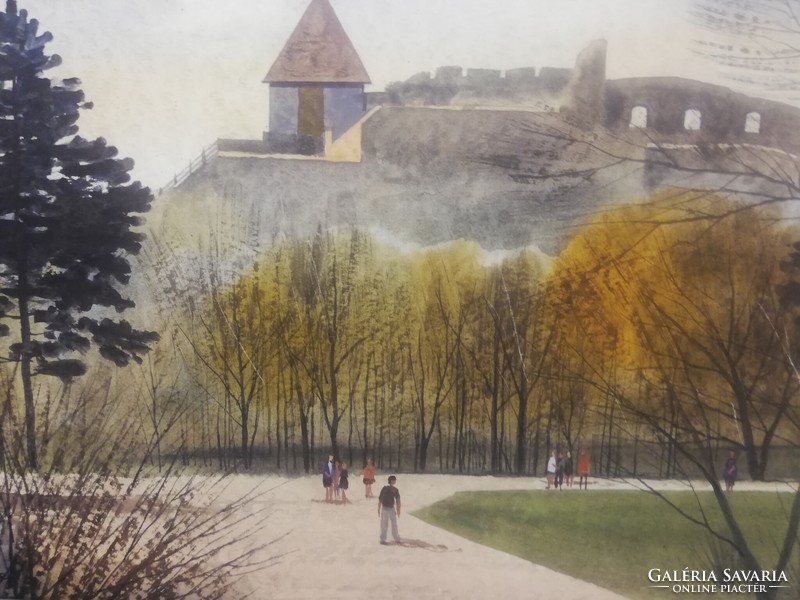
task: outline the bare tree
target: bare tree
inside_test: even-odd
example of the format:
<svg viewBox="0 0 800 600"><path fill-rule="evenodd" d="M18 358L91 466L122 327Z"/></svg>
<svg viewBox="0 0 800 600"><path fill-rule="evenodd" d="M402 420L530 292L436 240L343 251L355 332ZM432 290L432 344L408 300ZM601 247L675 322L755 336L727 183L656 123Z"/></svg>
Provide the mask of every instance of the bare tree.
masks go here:
<svg viewBox="0 0 800 600"><path fill-rule="evenodd" d="M775 92L795 100L800 86L798 79L798 67L800 63L800 3L796 0L703 0L695 2L690 14L693 21L701 26L708 32L708 36L695 41L700 54L720 66L725 74L735 80L756 86L767 92Z"/></svg>
<svg viewBox="0 0 800 600"><path fill-rule="evenodd" d="M278 557L256 558L269 544L254 544L250 536L263 529L266 513L253 514L249 504L256 492L249 492L233 501L223 499L226 477L200 478L181 476L176 457L165 460L163 472L155 478L145 476L153 441L142 449L141 419L114 394L102 396L88 386L83 391L67 390L71 403L62 402L46 415L52 435L38 471L31 471L20 451L23 431L14 406L19 403L7 372L2 373L3 404L0 410L2 481L0 488L0 569L3 573L1 592L4 596L33 599L151 597L192 598L221 598L235 577L260 564L269 565Z"/></svg>

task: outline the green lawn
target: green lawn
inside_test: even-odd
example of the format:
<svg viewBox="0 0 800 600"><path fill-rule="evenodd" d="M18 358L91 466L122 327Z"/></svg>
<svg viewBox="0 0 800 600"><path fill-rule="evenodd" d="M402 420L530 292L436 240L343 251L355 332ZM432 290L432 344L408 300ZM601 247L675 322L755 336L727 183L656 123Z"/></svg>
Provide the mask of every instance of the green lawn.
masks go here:
<svg viewBox="0 0 800 600"><path fill-rule="evenodd" d="M594 583L632 598L668 598L674 596L671 591L648 589L647 573L652 567L680 571L687 567L700 570L719 566L733 568L739 567L729 547L714 543L702 528L690 522L659 498L647 492L631 491L559 491L462 492L415 513L417 517L479 543L511 553L531 561ZM787 522L792 493L736 492L729 497L735 513L764 569L772 570ZM711 521L721 526L722 520L711 492L695 494L689 491L665 493L666 498L690 514L699 516L701 505ZM798 567L800 557L797 550L792 561L795 570L789 574L792 598L798 593Z"/></svg>

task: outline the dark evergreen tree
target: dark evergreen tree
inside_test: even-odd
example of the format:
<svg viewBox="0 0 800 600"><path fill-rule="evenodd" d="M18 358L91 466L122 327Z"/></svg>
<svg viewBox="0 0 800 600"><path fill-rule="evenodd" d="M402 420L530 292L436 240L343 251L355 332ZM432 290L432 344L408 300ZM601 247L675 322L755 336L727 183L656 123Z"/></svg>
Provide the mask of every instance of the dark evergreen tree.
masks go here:
<svg viewBox="0 0 800 600"><path fill-rule="evenodd" d="M79 110L89 108L77 79L54 81L43 74L61 63L58 55L47 56L45 46L52 38L50 33L38 34L38 22L10 0L0 17L0 233L0 334L13 336L5 359L19 363L25 407L26 454L32 469L37 467L36 424L32 378L39 374L70 378L84 374L86 367L80 357L94 345L102 356L121 367L140 358L158 338L157 334L134 329L129 323L108 318L135 305L116 288L129 282L131 271L127 256L138 253L144 236L132 229L141 223L138 215L149 210L152 195L149 189L130 181L131 159L117 159L117 150L101 139L90 141L77 136Z"/></svg>

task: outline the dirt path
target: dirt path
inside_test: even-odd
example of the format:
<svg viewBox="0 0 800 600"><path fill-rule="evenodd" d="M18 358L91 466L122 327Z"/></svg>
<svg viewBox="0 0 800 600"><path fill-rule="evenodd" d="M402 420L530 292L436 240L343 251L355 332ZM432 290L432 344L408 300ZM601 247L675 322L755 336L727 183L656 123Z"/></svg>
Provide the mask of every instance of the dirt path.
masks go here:
<svg viewBox="0 0 800 600"><path fill-rule="evenodd" d="M398 475L398 485L403 499L403 513L398 523L403 545L380 546L376 499L366 500L359 478L352 476L351 503L346 505L325 504L320 476L292 479L239 477L228 493L249 489L257 482L265 489L274 488L260 494L253 508L271 510L268 528L270 537L282 536L261 556L282 555L274 567L256 570L237 582L238 592L251 592L254 599L299 600L358 600L370 598L427 600L432 599L475 600L494 599L601 600L622 599L617 594L505 553L469 541L423 522L409 513L460 491L477 490L538 489L544 486L539 479L418 475ZM576 490L553 493L581 493Z"/></svg>

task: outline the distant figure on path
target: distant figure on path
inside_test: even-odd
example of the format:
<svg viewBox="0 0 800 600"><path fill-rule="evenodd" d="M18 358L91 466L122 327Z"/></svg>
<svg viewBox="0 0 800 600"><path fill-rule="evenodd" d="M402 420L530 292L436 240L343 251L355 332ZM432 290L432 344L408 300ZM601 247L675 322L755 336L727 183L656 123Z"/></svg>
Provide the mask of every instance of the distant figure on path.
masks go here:
<svg viewBox="0 0 800 600"><path fill-rule="evenodd" d="M563 463L563 475L567 485L570 489L573 484L573 472L574 472L572 459L571 452L567 451Z"/></svg>
<svg viewBox="0 0 800 600"><path fill-rule="evenodd" d="M365 498L370 498L374 497L372 491L372 486L375 482L376 471L373 459L369 458L362 472L362 480L365 486Z"/></svg>
<svg viewBox="0 0 800 600"><path fill-rule="evenodd" d="M400 495L399 490L395 487L396 477L392 475L388 477L388 485L384 486L379 494L378 503L378 514L380 517L380 544L386 545L387 530L389 522L391 522L393 539L397 544L401 541L399 536L397 524L397 519L400 515L401 509Z"/></svg>
<svg viewBox="0 0 800 600"><path fill-rule="evenodd" d="M326 463L324 464L322 472L322 482L325 489L325 502L329 503L333 501L333 481L335 469L333 454L330 454Z"/></svg>
<svg viewBox="0 0 800 600"><path fill-rule="evenodd" d="M555 486L557 489L561 489L563 484L564 476L564 455L559 452L556 462L555 482Z"/></svg>
<svg viewBox="0 0 800 600"><path fill-rule="evenodd" d="M723 477L726 487L726 492L732 492L737 476L737 468L735 451L731 449L723 468Z"/></svg>
<svg viewBox="0 0 800 600"><path fill-rule="evenodd" d="M334 495L337 500L339 497L339 485L340 479L341 463L336 459L335 464L333 478L333 485Z"/></svg>
<svg viewBox="0 0 800 600"><path fill-rule="evenodd" d="M583 485L584 489L588 489L588 478L590 470L589 463L589 458L585 450L582 450L578 459L577 472L579 479L579 489L581 489L581 485Z"/></svg>
<svg viewBox="0 0 800 600"><path fill-rule="evenodd" d="M346 492L349 486L348 475L348 466L346 462L342 462L339 477L339 489L341 492L342 501L346 504L348 501L346 496Z"/></svg>
<svg viewBox="0 0 800 600"><path fill-rule="evenodd" d="M549 458L546 471L547 482L546 489L550 489L553 484L555 479L555 475L557 467L555 452L552 452Z"/></svg>

